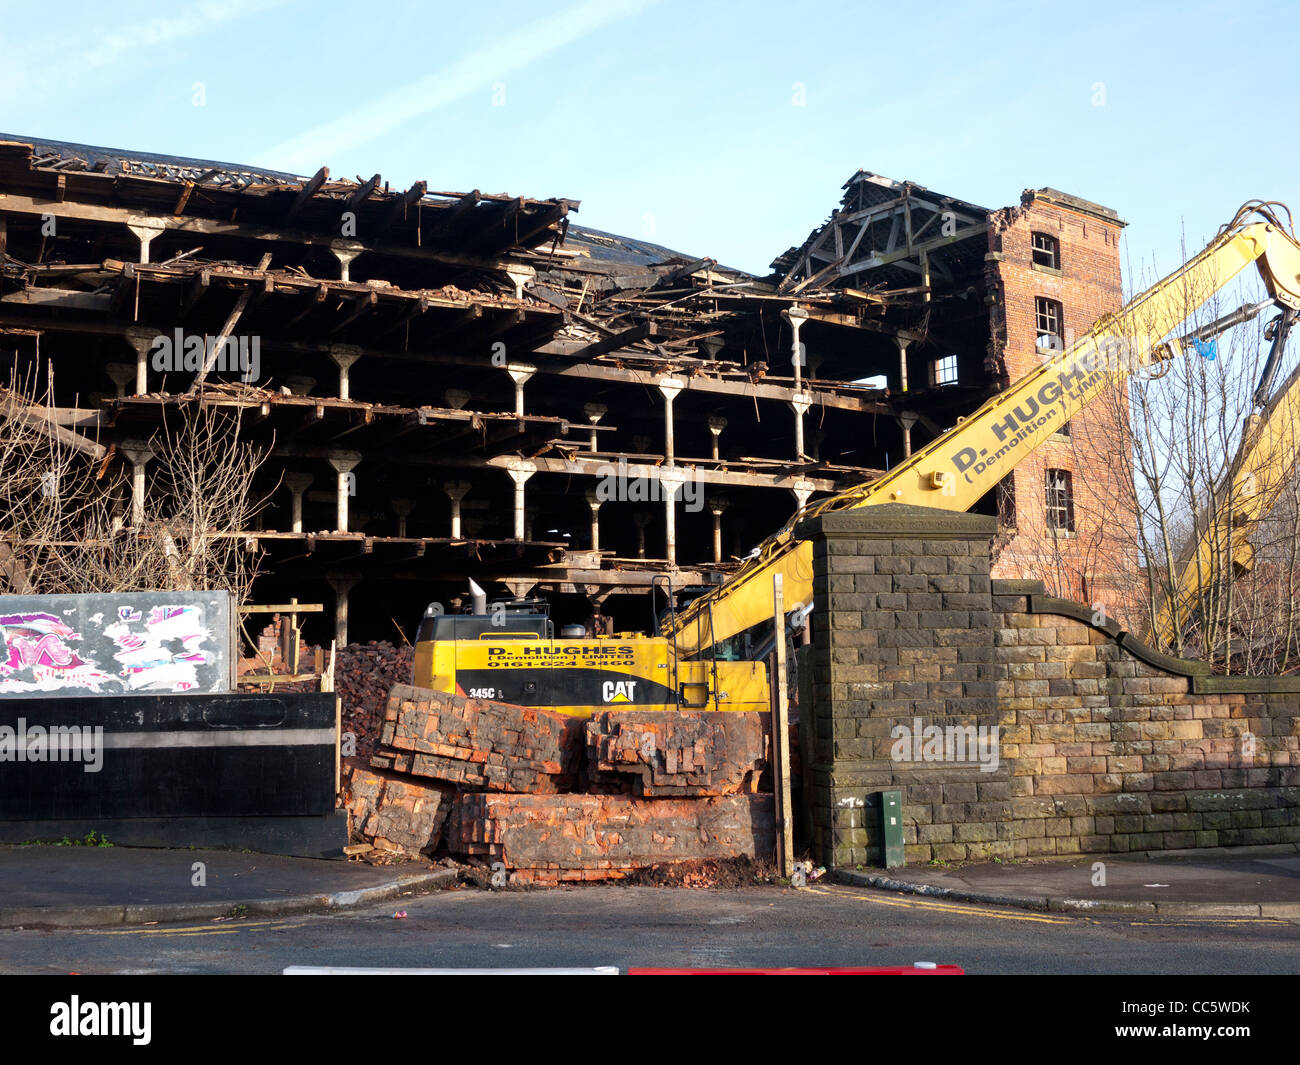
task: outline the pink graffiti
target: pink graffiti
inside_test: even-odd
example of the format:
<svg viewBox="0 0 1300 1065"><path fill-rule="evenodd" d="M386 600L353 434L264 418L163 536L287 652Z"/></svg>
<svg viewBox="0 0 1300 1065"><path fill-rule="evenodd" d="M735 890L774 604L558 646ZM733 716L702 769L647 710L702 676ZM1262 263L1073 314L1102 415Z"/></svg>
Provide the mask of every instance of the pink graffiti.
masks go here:
<svg viewBox="0 0 1300 1065"><path fill-rule="evenodd" d="M32 667L42 667L56 669L75 669L86 664L65 641L81 639L79 635L65 623L53 615L43 614L11 615L0 617L8 657L0 666L0 674L8 674Z"/></svg>
<svg viewBox="0 0 1300 1065"><path fill-rule="evenodd" d="M45 666L59 668L76 667L84 664L71 649L64 644L58 635L52 633L33 639L24 636L14 637L9 640L10 654L7 665L19 669L34 666Z"/></svg>

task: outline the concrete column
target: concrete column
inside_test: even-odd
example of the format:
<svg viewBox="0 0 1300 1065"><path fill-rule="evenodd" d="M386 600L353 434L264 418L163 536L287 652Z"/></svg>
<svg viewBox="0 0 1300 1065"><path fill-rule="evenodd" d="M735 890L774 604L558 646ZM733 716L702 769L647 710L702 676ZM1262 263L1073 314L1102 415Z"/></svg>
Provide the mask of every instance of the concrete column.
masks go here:
<svg viewBox="0 0 1300 1065"><path fill-rule="evenodd" d="M685 388L685 382L681 379L669 377L659 379L658 386L664 397L665 405L665 448L664 452L666 464L671 467L675 464L674 455L675 451L674 432L673 405L676 395Z"/></svg>
<svg viewBox="0 0 1300 1065"><path fill-rule="evenodd" d="M291 472L284 475L284 482L291 492L292 500L292 531L298 533L303 532L303 497L306 490L311 486L315 479L311 473Z"/></svg>
<svg viewBox="0 0 1300 1065"><path fill-rule="evenodd" d="M907 350L911 341L900 336L895 338L900 351L900 392L908 392Z"/></svg>
<svg viewBox="0 0 1300 1065"><path fill-rule="evenodd" d="M536 465L526 460L513 460L506 470L514 483L515 490L514 499L514 538L518 540L525 540L525 483L536 471Z"/></svg>
<svg viewBox="0 0 1300 1065"><path fill-rule="evenodd" d="M353 493L355 482L351 472L362 459L361 453L350 451L331 451L328 455L328 461L337 474L336 494L337 532L348 532L349 495Z"/></svg>
<svg viewBox="0 0 1300 1065"><path fill-rule="evenodd" d="M339 368L338 399L350 399L350 384L349 375L351 366L361 357L361 349L353 345L331 345L329 351L330 357Z"/></svg>
<svg viewBox="0 0 1300 1065"><path fill-rule="evenodd" d="M131 328L126 331L126 338L136 354L135 369L135 395L142 395L148 392L147 378L149 363L149 358L153 348L153 342L158 335L156 331Z"/></svg>
<svg viewBox="0 0 1300 1065"><path fill-rule="evenodd" d="M711 442L712 448L712 460L720 461L720 436L728 423L725 417L718 415L710 415L707 419L707 424L712 438Z"/></svg>
<svg viewBox="0 0 1300 1065"><path fill-rule="evenodd" d="M515 287L515 297L522 300L524 295L524 285L535 278L535 269L519 264L511 264L506 268L505 273Z"/></svg>
<svg viewBox="0 0 1300 1065"><path fill-rule="evenodd" d="M584 403L584 413L592 427L590 435L590 451L595 452L598 448L597 434L595 427L607 412L607 407L604 403Z"/></svg>
<svg viewBox="0 0 1300 1065"><path fill-rule="evenodd" d="M592 551L600 551L600 543L599 511L604 501L599 498L595 490L588 490L585 494L586 500L591 512L591 527L590 545Z"/></svg>
<svg viewBox="0 0 1300 1065"><path fill-rule="evenodd" d="M637 531L637 557L641 559L646 558L646 529L650 521L651 515L644 511L637 511L632 515Z"/></svg>
<svg viewBox="0 0 1300 1065"><path fill-rule="evenodd" d="M467 391L453 388L445 390L444 397L445 401L450 408L459 410L464 408L471 398L471 394Z"/></svg>
<svg viewBox="0 0 1300 1065"><path fill-rule="evenodd" d="M407 538L407 520L414 507L414 501L407 498L394 498L391 502L392 509L398 520L397 537L402 538Z"/></svg>
<svg viewBox="0 0 1300 1065"><path fill-rule="evenodd" d="M918 420L918 415L911 413L899 414L897 419L902 429L904 456L906 458L911 456L912 452L911 430Z"/></svg>
<svg viewBox="0 0 1300 1065"><path fill-rule="evenodd" d="M351 590L359 581L355 578L328 577L328 581L335 594L335 638L337 647L341 648L348 643L348 597Z"/></svg>
<svg viewBox="0 0 1300 1065"><path fill-rule="evenodd" d="M114 382L116 398L124 398L127 394L127 389L137 377L137 365L122 363L109 363L104 366L105 373Z"/></svg>
<svg viewBox="0 0 1300 1065"><path fill-rule="evenodd" d="M128 223L127 227L137 238L140 244L139 263L146 264L150 262L150 245L153 239L165 232L164 227L155 225Z"/></svg>
<svg viewBox="0 0 1300 1065"><path fill-rule="evenodd" d="M314 377L300 375L292 375L284 378L285 384L294 396L308 396L318 382Z"/></svg>
<svg viewBox="0 0 1300 1065"><path fill-rule="evenodd" d="M471 489L471 484L467 481L450 481L443 484L442 489L449 498L451 505L451 528L450 535L452 539L461 539L461 502Z"/></svg>
<svg viewBox="0 0 1300 1065"><path fill-rule="evenodd" d="M665 540L665 556L670 565L676 565L676 497L686 480L686 474L674 467L667 467L660 470L659 481L664 502L666 527Z"/></svg>
<svg viewBox="0 0 1300 1065"><path fill-rule="evenodd" d="M132 482L131 525L138 528L143 525L145 517L146 466L155 456L147 442L127 441L120 446L119 450L132 465Z"/></svg>
<svg viewBox="0 0 1300 1065"><path fill-rule="evenodd" d="M804 430L804 417L812 402L811 394L801 391L796 393L790 401L790 405L795 414L795 459L805 459Z"/></svg>
<svg viewBox="0 0 1300 1065"><path fill-rule="evenodd" d="M350 283L350 263L364 251L364 247L359 243L344 241L331 241L330 250L339 262L340 266L340 280L345 283Z"/></svg>
<svg viewBox="0 0 1300 1065"><path fill-rule="evenodd" d="M719 564L722 560L722 529L721 520L723 514L730 504L729 498L721 497L714 497L709 502L709 508L713 518L713 561Z"/></svg>
<svg viewBox="0 0 1300 1065"><path fill-rule="evenodd" d="M806 505L809 498L815 489L815 485L808 481L804 480L794 482L790 489L795 497L797 502L797 509L800 510Z"/></svg>
<svg viewBox="0 0 1300 1065"><path fill-rule="evenodd" d="M522 599L527 597L536 586L537 582L532 579L506 578L501 581L516 599Z"/></svg>
<svg viewBox="0 0 1300 1065"><path fill-rule="evenodd" d="M792 330L792 364L796 391L802 391L803 359L800 344L800 330L809 317L808 312L796 305L782 311L782 316L790 323Z"/></svg>
<svg viewBox="0 0 1300 1065"><path fill-rule="evenodd" d="M515 412L518 417L523 417L525 413L524 408L524 385L536 372L536 367L521 363L513 363L506 366L506 370L514 383L515 389Z"/></svg>

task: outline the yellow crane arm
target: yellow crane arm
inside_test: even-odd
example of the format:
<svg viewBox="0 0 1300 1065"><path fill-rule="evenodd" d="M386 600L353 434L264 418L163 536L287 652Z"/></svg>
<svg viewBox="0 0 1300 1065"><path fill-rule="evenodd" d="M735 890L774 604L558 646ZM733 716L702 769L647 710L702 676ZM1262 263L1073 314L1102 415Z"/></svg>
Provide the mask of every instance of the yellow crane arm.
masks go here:
<svg viewBox="0 0 1300 1065"><path fill-rule="evenodd" d="M671 617L665 626L687 657L769 619L772 609L772 574L783 573L786 605L807 604L812 597L812 557L810 543L793 540L796 523L828 512L894 502L965 512L1084 406L1140 366L1181 355L1181 343L1171 337L1189 314L1253 262L1257 262L1270 296L1287 306L1300 307L1300 246L1276 221L1241 224L1245 209L1196 257L1127 303L1118 313L1100 318L1089 333L983 404L978 410L879 479L804 506L782 529L770 536L728 580Z"/></svg>

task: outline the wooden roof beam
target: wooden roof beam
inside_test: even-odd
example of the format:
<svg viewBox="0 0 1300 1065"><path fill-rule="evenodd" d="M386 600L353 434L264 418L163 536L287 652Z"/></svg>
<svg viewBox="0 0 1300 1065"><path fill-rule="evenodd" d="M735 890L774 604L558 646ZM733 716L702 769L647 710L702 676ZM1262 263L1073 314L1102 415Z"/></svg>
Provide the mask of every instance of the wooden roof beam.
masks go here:
<svg viewBox="0 0 1300 1065"><path fill-rule="evenodd" d="M657 328L653 322L644 322L625 330L587 345L568 355L575 360L588 360L609 352L618 350L640 341L657 335Z"/></svg>
<svg viewBox="0 0 1300 1065"><path fill-rule="evenodd" d="M355 307L340 321L329 328L330 335L336 335L365 315L371 312L378 302L378 293L371 291L362 295L354 301Z"/></svg>
<svg viewBox="0 0 1300 1065"><path fill-rule="evenodd" d="M306 181L283 218L286 223L292 221L309 201L313 198L329 178L329 167L321 167L314 176Z"/></svg>
<svg viewBox="0 0 1300 1065"><path fill-rule="evenodd" d="M360 185L349 197L345 203L343 210L355 212L360 205L367 200L380 183L382 179L380 174L376 173L371 178Z"/></svg>
<svg viewBox="0 0 1300 1065"><path fill-rule="evenodd" d="M396 199L387 217L373 232L382 233L398 222L405 219L410 208L417 203L426 195L427 183L421 180L412 185L406 192Z"/></svg>

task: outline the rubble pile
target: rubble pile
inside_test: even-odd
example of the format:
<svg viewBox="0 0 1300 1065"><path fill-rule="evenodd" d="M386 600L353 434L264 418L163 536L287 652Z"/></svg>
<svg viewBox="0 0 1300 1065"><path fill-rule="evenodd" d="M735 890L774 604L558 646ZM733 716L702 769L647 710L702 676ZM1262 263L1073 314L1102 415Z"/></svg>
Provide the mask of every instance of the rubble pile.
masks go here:
<svg viewBox="0 0 1300 1065"><path fill-rule="evenodd" d="M665 863L766 857L775 845L771 794L760 793L771 747L767 714L751 712L606 710L589 721L547 710L451 695L397 683L387 697L369 766L352 766L348 799L354 833L381 850L427 855L442 843L451 853L489 864L503 863L515 884L545 884L624 877Z"/></svg>
<svg viewBox="0 0 1300 1065"><path fill-rule="evenodd" d="M390 690L396 685L410 682L414 666L414 647L399 647L387 641L372 641L367 643L352 643L338 649L334 670L334 689L341 701L341 732L353 740L345 746L347 764L368 766L382 725ZM239 674L278 675L292 672L283 655L289 616L276 614L257 636L255 655L239 660ZM300 669L309 670L319 655L322 662L328 662L328 650L302 641L299 648ZM297 682L276 680L271 690L283 692L319 691L320 681L315 678ZM267 690L267 683L243 684L244 689Z"/></svg>
<svg viewBox="0 0 1300 1065"><path fill-rule="evenodd" d="M611 781L631 785L632 793L641 797L714 796L758 791L759 776L767 763L769 719L761 713L684 711L676 713L622 711L601 713L586 724L588 763L594 790Z"/></svg>
<svg viewBox="0 0 1300 1065"><path fill-rule="evenodd" d="M371 642L364 644L349 644L339 650L333 685L342 703L342 730L355 736L356 765L368 765L379 735L390 690L396 685L410 683L414 666L414 648L410 646L398 647L388 642Z"/></svg>
<svg viewBox="0 0 1300 1065"><path fill-rule="evenodd" d="M555 793L571 788L578 759L582 721L551 711L434 692L398 684L388 698L378 749L370 761L373 766L473 788L530 793Z"/></svg>
<svg viewBox="0 0 1300 1065"><path fill-rule="evenodd" d="M453 852L480 856L491 862L502 862L511 872L511 883L540 884L625 877L638 870L665 862L766 855L775 845L773 803L767 795L738 795L685 799L642 800L609 795L574 795L468 794L458 797L448 827L448 845Z"/></svg>
<svg viewBox="0 0 1300 1065"><path fill-rule="evenodd" d="M380 850L418 854L437 845L456 796L456 788L432 782L416 783L396 775L355 767L351 771L348 809L355 832L367 838Z"/></svg>

